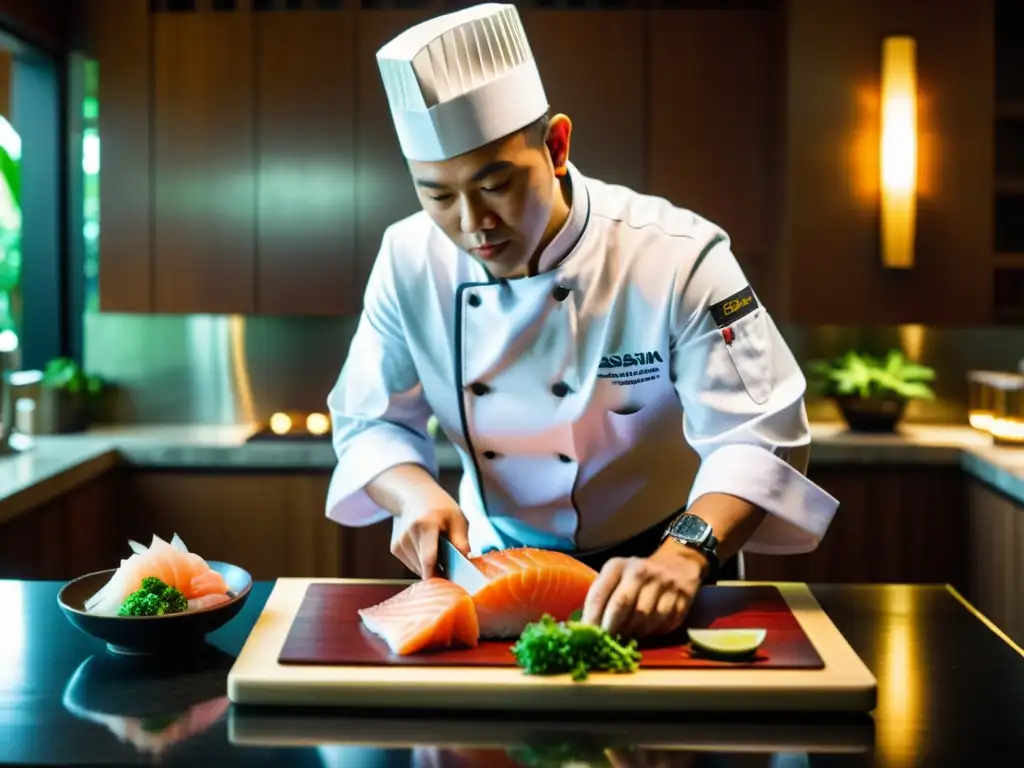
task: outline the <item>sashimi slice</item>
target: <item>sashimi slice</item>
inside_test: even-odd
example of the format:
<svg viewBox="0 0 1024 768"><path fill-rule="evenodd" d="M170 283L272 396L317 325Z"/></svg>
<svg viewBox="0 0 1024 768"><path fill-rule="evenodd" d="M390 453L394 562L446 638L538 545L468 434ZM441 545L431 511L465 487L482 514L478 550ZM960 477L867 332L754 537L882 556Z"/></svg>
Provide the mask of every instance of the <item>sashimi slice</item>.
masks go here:
<svg viewBox="0 0 1024 768"><path fill-rule="evenodd" d="M490 583L473 594L481 639L505 639L519 636L528 623L538 621L546 612L557 621L567 620L574 611L583 607L588 592L598 573L593 569L566 553L526 547L493 551L471 559Z"/></svg>
<svg viewBox="0 0 1024 768"><path fill-rule="evenodd" d="M221 574L211 569L204 559L193 553L179 555L189 571L188 581L184 580L179 587L187 599L205 596L209 594L226 594L228 590L227 586Z"/></svg>
<svg viewBox="0 0 1024 768"><path fill-rule="evenodd" d="M397 594L378 604L358 611L361 620L368 631L381 638L395 655L406 655L422 651L442 649L454 646L475 647L478 643L479 629L473 600L465 590L452 582L442 578L433 577L416 582Z"/></svg>
<svg viewBox="0 0 1024 768"><path fill-rule="evenodd" d="M192 578L188 590L182 590L187 593L188 599L208 596L216 594L223 595L227 593L228 588L222 576L217 571L209 570Z"/></svg>
<svg viewBox="0 0 1024 768"><path fill-rule="evenodd" d="M188 600L187 606L189 610L196 610L211 607L229 601L230 598L225 594L218 594L214 593L205 595L204 596Z"/></svg>

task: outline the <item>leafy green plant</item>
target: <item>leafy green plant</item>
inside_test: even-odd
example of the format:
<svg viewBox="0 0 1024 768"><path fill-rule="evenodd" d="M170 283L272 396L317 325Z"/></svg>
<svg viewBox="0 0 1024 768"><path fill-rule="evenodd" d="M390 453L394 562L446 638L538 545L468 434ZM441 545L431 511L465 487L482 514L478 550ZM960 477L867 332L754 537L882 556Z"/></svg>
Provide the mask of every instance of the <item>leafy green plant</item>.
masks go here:
<svg viewBox="0 0 1024 768"><path fill-rule="evenodd" d="M925 382L932 381L935 377L934 369L907 360L901 351L893 349L882 359L852 350L832 360L814 361L808 367L809 372L818 379L823 395L830 397L858 397L862 399L886 398L919 399L934 399L934 392Z"/></svg>
<svg viewBox="0 0 1024 768"><path fill-rule="evenodd" d="M84 394L95 396L100 395L104 389L104 382L100 377L87 374L73 359L61 357L50 361L44 369L42 382L43 386L55 389L64 390L73 395Z"/></svg>

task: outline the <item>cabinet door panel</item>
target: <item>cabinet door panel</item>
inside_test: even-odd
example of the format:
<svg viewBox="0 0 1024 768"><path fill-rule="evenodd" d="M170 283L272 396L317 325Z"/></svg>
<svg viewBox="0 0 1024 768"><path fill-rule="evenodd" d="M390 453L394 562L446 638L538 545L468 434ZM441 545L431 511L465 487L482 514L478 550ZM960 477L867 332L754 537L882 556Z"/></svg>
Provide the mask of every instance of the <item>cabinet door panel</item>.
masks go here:
<svg viewBox="0 0 1024 768"><path fill-rule="evenodd" d="M354 17L350 11L256 13L258 84L256 123L258 135L258 265L256 309L260 314L314 315L344 315L353 309L355 225L354 130L355 126Z"/></svg>
<svg viewBox="0 0 1024 768"><path fill-rule="evenodd" d="M522 10L521 15L545 88L552 114L565 113L574 122L570 143L570 159L583 173L610 183L623 184L641 192L646 188L645 157L645 71L646 19L643 11L604 11L588 9L584 11L558 10Z"/></svg>
<svg viewBox="0 0 1024 768"><path fill-rule="evenodd" d="M730 235L734 252L756 286L778 236L773 224L780 168L774 164L781 136L782 54L781 36L784 26L781 12L765 10L671 11L651 11L648 180L649 190L720 225Z"/></svg>
<svg viewBox="0 0 1024 768"><path fill-rule="evenodd" d="M252 313L255 308L254 232L255 188L254 167L252 17L248 11L229 12L159 13L153 15L155 56L154 89L155 212L154 229L155 311L170 313Z"/></svg>
<svg viewBox="0 0 1024 768"><path fill-rule="evenodd" d="M106 312L148 312L153 310L151 231L150 119L151 111L150 79L151 75L150 17L146 4L130 0L88 0L88 54L97 61L99 74L99 131L102 148L102 165L100 174L99 291L100 310Z"/></svg>
<svg viewBox="0 0 1024 768"><path fill-rule="evenodd" d="M437 14L433 11L363 11L358 14L356 57L355 65L357 88L356 115L357 122L356 197L356 242L357 268L355 284L361 305L366 282L380 247L382 235L387 226L421 209L396 135L376 61L376 51L393 37L413 25Z"/></svg>

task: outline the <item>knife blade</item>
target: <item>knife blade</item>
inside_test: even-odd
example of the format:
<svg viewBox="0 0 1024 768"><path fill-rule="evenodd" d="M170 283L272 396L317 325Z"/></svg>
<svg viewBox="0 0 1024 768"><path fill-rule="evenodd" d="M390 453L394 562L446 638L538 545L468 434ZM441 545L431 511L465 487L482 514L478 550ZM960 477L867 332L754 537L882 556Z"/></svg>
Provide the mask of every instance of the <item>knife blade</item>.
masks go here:
<svg viewBox="0 0 1024 768"><path fill-rule="evenodd" d="M438 541L437 564L437 569L440 575L461 587L472 595L488 584L488 580L477 567L456 548L445 535L441 534Z"/></svg>

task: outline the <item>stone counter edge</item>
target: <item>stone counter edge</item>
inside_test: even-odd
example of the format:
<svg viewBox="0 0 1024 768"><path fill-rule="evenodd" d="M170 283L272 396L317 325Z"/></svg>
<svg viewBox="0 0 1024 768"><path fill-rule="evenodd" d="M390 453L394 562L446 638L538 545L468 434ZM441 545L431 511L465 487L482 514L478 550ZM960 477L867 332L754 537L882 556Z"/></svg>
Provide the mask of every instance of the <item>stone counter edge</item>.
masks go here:
<svg viewBox="0 0 1024 768"><path fill-rule="evenodd" d="M331 444L231 443L212 445L170 441L69 436L46 438L24 455L0 458L0 524L62 495L119 464L155 470L216 469L226 471L330 471L336 462ZM879 438L827 435L816 436L811 455L812 464L935 464L961 467L968 475L992 486L1024 506L1024 451L1008 452L977 443L963 446L904 441L899 438ZM456 449L450 443L438 443L437 455L440 471L459 471L461 467Z"/></svg>

